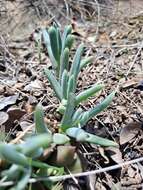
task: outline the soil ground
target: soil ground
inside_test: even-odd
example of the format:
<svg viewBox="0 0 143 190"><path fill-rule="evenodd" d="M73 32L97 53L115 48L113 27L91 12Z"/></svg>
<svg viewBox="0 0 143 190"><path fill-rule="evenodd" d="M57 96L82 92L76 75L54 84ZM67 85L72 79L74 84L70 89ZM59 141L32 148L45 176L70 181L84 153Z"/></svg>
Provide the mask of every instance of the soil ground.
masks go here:
<svg viewBox="0 0 143 190"><path fill-rule="evenodd" d="M1 112L8 113L10 118L3 122L0 117L1 131L5 130L8 134L12 134L13 138L20 133L19 126L23 130L34 121L32 114L36 104L41 101L45 108L46 120L51 126L55 127L59 121L59 115L55 113L57 106L57 102L47 81L43 75L43 68L47 66L50 67L50 61L42 50L40 59L39 61L38 51L30 37L41 27L49 26L55 21L61 28L67 24L72 23L74 27L74 33L79 42L84 41L86 47L85 56L90 55L94 56L93 63L83 70L79 77L78 90L83 89L99 81L103 81L106 86L104 91L97 96L81 106L85 109L91 107L100 101L113 90L117 89L117 95L108 109L89 122L86 130L101 136L116 140L121 146L115 149L111 148L102 148L97 146L81 145L79 149L88 164L86 170L91 170L116 164L126 161L141 157L143 152L142 145L143 134L142 130L143 120L143 1L139 0L99 1L99 4L94 0L87 1L39 0L12 0L6 1L0 0L0 97L0 108ZM130 190L135 189L142 189L143 176L142 171L143 163L136 163L117 170L90 177L86 180L93 183L87 188L92 189L126 189ZM7 100L1 102L4 97L11 97L12 103L8 104Z"/></svg>

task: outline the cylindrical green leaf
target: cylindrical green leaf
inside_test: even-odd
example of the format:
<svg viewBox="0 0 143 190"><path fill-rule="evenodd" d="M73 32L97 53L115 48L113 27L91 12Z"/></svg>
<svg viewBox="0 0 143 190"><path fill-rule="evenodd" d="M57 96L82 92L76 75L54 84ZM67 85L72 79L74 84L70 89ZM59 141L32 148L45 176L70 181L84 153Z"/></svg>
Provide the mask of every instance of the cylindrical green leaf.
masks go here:
<svg viewBox="0 0 143 190"><path fill-rule="evenodd" d="M77 49L77 50L73 59L72 65L70 71L70 76L74 75L75 85L76 87L76 82L80 69L80 64L81 58L84 48L83 44L81 44Z"/></svg>
<svg viewBox="0 0 143 190"><path fill-rule="evenodd" d="M20 153L17 151L15 149L13 145L6 144L2 144L1 142L0 147L0 152L5 160L10 162L13 163L24 166L28 166L29 165L29 161L27 157L21 153Z"/></svg>
<svg viewBox="0 0 143 190"><path fill-rule="evenodd" d="M69 33L70 35L72 31L72 27L73 26L69 25L65 27L62 38L62 51L65 49L66 39Z"/></svg>
<svg viewBox="0 0 143 190"><path fill-rule="evenodd" d="M78 125L80 123L80 119L82 114L82 110L83 112L82 108L78 108L74 114L72 118L72 127Z"/></svg>
<svg viewBox="0 0 143 190"><path fill-rule="evenodd" d="M45 133L49 133L50 132L46 126L44 122L44 112L42 106L43 105L38 104L36 107L34 114L35 125L36 127L36 131L38 134Z"/></svg>
<svg viewBox="0 0 143 190"><path fill-rule="evenodd" d="M92 59L93 61L93 56L89 56L91 57L83 58L85 59L81 60L80 66L80 70L84 68L87 64L91 63Z"/></svg>
<svg viewBox="0 0 143 190"><path fill-rule="evenodd" d="M65 46L65 47L69 47L67 48L71 49L74 42L74 36L70 34L69 34L66 39Z"/></svg>
<svg viewBox="0 0 143 190"><path fill-rule="evenodd" d="M58 27L56 33L57 31L57 42L58 46L59 56L61 55L62 47L62 43L61 34L59 29Z"/></svg>
<svg viewBox="0 0 143 190"><path fill-rule="evenodd" d="M50 39L48 33L46 29L43 29L42 31L43 39L47 49L49 57L52 63L52 66L54 70L57 70L58 67L57 62L53 54L51 47Z"/></svg>
<svg viewBox="0 0 143 190"><path fill-rule="evenodd" d="M37 149L43 147L41 148L46 148L50 146L52 142L52 135L50 134L45 133L47 134L42 134L35 136L32 137L26 140L27 141L23 144L22 145L22 149L21 151L26 155L31 156L31 154L35 152Z"/></svg>
<svg viewBox="0 0 143 190"><path fill-rule="evenodd" d="M90 143L99 145L104 146L117 146L119 145L115 142L101 137L98 137L98 136L88 133L82 129L74 127L67 129L66 132L67 135L74 138L78 141L83 142L88 142Z"/></svg>
<svg viewBox="0 0 143 190"><path fill-rule="evenodd" d="M75 127L71 127L73 128L70 128L66 130L66 134L71 137L76 139L78 141L85 141L88 136L88 134L82 129Z"/></svg>
<svg viewBox="0 0 143 190"><path fill-rule="evenodd" d="M50 39L50 43L52 51L53 54L58 64L59 62L59 57L58 42L57 31L55 27L51 26L48 31Z"/></svg>
<svg viewBox="0 0 143 190"><path fill-rule="evenodd" d="M50 83L56 95L59 100L62 100L62 91L59 83L56 79L55 77L49 69L45 69L44 71L46 76L47 76L48 80Z"/></svg>
<svg viewBox="0 0 143 190"><path fill-rule="evenodd" d="M31 168L29 167L30 168L25 168L25 170L24 170L22 175L21 176L21 177L18 181L16 185L9 190L24 190L28 183L29 179L31 175Z"/></svg>
<svg viewBox="0 0 143 190"><path fill-rule="evenodd" d="M105 98L100 104L93 108L92 108L89 110L85 112L84 112L80 122L80 125L83 126L93 117L95 116L106 108L108 107L108 106L112 101L114 97L116 92L113 92Z"/></svg>
<svg viewBox="0 0 143 190"><path fill-rule="evenodd" d="M73 75L69 77L67 89L67 97L70 93L74 93L75 89L75 82L74 75Z"/></svg>
<svg viewBox="0 0 143 190"><path fill-rule="evenodd" d="M63 74L62 75L61 83L62 95L62 99L67 99L67 94L68 82L69 78L67 70L64 70Z"/></svg>
<svg viewBox="0 0 143 190"><path fill-rule="evenodd" d="M60 64L60 72L59 76L60 82L64 71L65 70L67 70L68 72L69 64L69 49L67 48L65 48L63 52L62 52Z"/></svg>
<svg viewBox="0 0 143 190"><path fill-rule="evenodd" d="M23 172L24 167L19 165L13 164L9 167L11 168L8 168L8 169L1 172L1 176L5 177L6 175L7 179L8 180L11 181L9 180L14 180L19 177L19 176L21 172L22 170Z"/></svg>
<svg viewBox="0 0 143 190"><path fill-rule="evenodd" d="M53 142L58 145L66 144L66 143L70 141L69 136L68 138L65 134L55 133L53 136Z"/></svg>
<svg viewBox="0 0 143 190"><path fill-rule="evenodd" d="M67 104L67 100L63 99L60 104L57 110L57 111L63 115L65 111Z"/></svg>
<svg viewBox="0 0 143 190"><path fill-rule="evenodd" d="M88 98L92 96L96 93L103 89L104 87L104 85L102 84L96 84L91 87L85 90L76 96L76 105L77 105L83 101L87 100Z"/></svg>
<svg viewBox="0 0 143 190"><path fill-rule="evenodd" d="M115 142L101 137L95 136L97 135L89 134L88 132L88 137L86 138L86 142L89 142L90 143L99 145L104 146L117 146L119 145Z"/></svg>
<svg viewBox="0 0 143 190"><path fill-rule="evenodd" d="M75 95L72 93L70 93L67 100L67 104L66 109L63 116L60 127L63 132L67 131L65 130L67 129L71 127L72 127L72 118L75 106Z"/></svg>

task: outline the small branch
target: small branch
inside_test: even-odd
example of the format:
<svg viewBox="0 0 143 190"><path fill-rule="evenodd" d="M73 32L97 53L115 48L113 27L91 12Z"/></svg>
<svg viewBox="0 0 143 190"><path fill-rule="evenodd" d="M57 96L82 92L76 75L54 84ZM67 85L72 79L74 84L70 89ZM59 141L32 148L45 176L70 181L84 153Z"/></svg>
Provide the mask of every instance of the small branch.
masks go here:
<svg viewBox="0 0 143 190"><path fill-rule="evenodd" d="M94 41L95 43L98 38L99 31L100 19L101 21L100 16L100 6L97 0L94 0L97 6L97 10L98 14L97 18L97 22L96 35L94 39Z"/></svg>
<svg viewBox="0 0 143 190"><path fill-rule="evenodd" d="M134 58L133 62L132 63L130 66L130 67L126 74L126 79L127 77L128 76L130 72L138 57L138 56L140 53L143 47L143 42L142 42L137 53Z"/></svg>
<svg viewBox="0 0 143 190"><path fill-rule="evenodd" d="M26 128L21 134L20 132L20 136L19 134L16 138L11 141L10 140L10 144L15 144L22 138L26 135L28 131L32 130L34 126L34 124L32 124Z"/></svg>
<svg viewBox="0 0 143 190"><path fill-rule="evenodd" d="M143 157L141 157L136 159L135 159L122 163L107 167L91 171L84 172L75 174L74 173L71 177L71 174L67 175L57 176L46 177L32 178L29 179L29 183L36 183L38 181L60 181L73 178L86 176L98 174L107 172L113 170L121 168L125 166L127 166L133 164L138 163L143 161ZM8 181L6 182L0 181L0 187L4 187L9 186L14 184L14 182L12 181Z"/></svg>
<svg viewBox="0 0 143 190"><path fill-rule="evenodd" d="M47 181L45 180L59 181L69 179L75 177L80 177L92 175L95 174L93 175L106 172L117 169L121 168L125 166L129 165L143 161L143 157L141 157L136 159L128 161L127 161L123 163L118 164L111 166L103 168L97 170L89 171L81 173L73 174L71 177L71 174L67 175L60 176L44 177L38 178L34 179L36 178L32 178L28 181L31 183L34 183L38 181Z"/></svg>

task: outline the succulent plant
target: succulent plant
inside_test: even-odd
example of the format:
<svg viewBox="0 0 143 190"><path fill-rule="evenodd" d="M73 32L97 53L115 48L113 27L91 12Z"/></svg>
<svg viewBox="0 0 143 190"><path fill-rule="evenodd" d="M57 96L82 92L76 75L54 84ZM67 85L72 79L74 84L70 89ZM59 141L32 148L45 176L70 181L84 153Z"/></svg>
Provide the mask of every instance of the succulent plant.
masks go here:
<svg viewBox="0 0 143 190"><path fill-rule="evenodd" d="M49 30L43 29L43 35L44 41L46 46L53 66L53 70L45 69L45 73L55 93L60 102L58 109L59 112L63 115L62 120L60 126L60 131L65 132L70 128L78 127L77 128L85 126L88 121L106 108L110 104L112 100L115 95L115 92L113 92L109 95L99 104L92 108L87 111L84 111L80 108L77 109L80 103L86 100L100 91L104 88L104 84L95 84L91 87L76 95L76 90L78 75L82 68L86 66L87 64L91 62L92 57L88 57L82 60L82 56L84 49L84 44L79 45L73 58L72 62L70 66L69 65L70 50L73 44L74 38L72 34L72 30L71 26L66 26L62 35L57 27L51 26ZM116 143L110 141L109 144L114 146ZM100 143L105 146L108 146L107 140L106 143ZM86 140L88 138L85 138L85 142ZM56 73L55 69L56 67Z"/></svg>
<svg viewBox="0 0 143 190"><path fill-rule="evenodd" d="M71 67L69 63L70 51L75 37L71 34L72 30L71 26L66 26L62 36L57 27L50 27L48 31L45 28L42 32L44 41L48 51L48 53L52 63L53 70L45 69L45 73L60 103L58 110L62 115L62 119L60 123L58 132L54 133L50 132L50 127L45 124L44 119L44 112L42 107L39 103L36 107L34 115L35 125L35 132L32 132L30 138L23 137L23 143L19 144L13 144L0 142L0 164L2 160L6 169L1 172L2 182L6 182L13 181L10 190L18 190L29 189L28 185L30 177L38 178L39 177L55 175L64 175L69 167L71 172L82 172L82 163L76 151L76 147L70 144L73 139L77 142L86 142L103 146L118 146L116 142L88 133L81 127L85 126L90 119L105 109L111 102L116 92L113 92L106 97L102 102L87 111L83 111L78 105L104 88L104 84L96 84L84 91L76 95L76 90L78 75L81 69L91 62L92 57L81 60L82 54L84 49L83 44L79 46L73 58ZM52 189L55 182L47 180L42 183L47 189ZM3 186L2 189L6 189L8 187Z"/></svg>
<svg viewBox="0 0 143 190"><path fill-rule="evenodd" d="M39 157L43 154L44 150L49 147L53 143L55 143L54 136L53 136L47 132L47 133L40 134L36 134L36 133L30 138L25 140L24 143L17 145L2 143L1 141L0 146L0 159L5 161L5 166L7 166L11 164L10 168L1 172L1 177L3 177L3 182L9 181L11 180L15 182L17 181L17 183L14 183L12 188L10 189L17 190L21 190L25 189L28 183L31 176L34 175L35 177L40 175L36 172L43 170L43 169L46 170L48 175L59 175L64 174L64 170L63 167L59 167L51 166L47 164L40 161L39 162ZM62 137L65 141L62 134L58 134L62 136ZM66 137L66 142L68 139L68 137ZM59 140L58 143L59 145Z"/></svg>

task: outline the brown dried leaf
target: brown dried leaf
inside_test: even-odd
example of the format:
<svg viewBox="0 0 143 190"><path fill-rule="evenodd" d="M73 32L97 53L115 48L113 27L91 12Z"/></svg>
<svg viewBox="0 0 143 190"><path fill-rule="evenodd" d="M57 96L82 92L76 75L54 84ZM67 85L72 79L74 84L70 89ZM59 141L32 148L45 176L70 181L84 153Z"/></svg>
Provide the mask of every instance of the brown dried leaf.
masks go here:
<svg viewBox="0 0 143 190"><path fill-rule="evenodd" d="M125 127L121 130L120 137L120 144L122 145L128 142L132 139L137 135L140 130L141 132L141 128L142 124L141 122L132 122L130 123Z"/></svg>
<svg viewBox="0 0 143 190"><path fill-rule="evenodd" d="M1 98L0 101L0 110L4 109L6 106L10 105L15 104L17 99L18 99L19 95L20 94L17 94L12 96Z"/></svg>
<svg viewBox="0 0 143 190"><path fill-rule="evenodd" d="M108 34L106 33L108 32L102 32L99 36L99 41L97 41L101 44L109 44L110 43L110 39Z"/></svg>
<svg viewBox="0 0 143 190"><path fill-rule="evenodd" d="M65 146L58 146L56 151L54 151L54 152L51 156L49 162L51 164L53 164L57 166L63 167L63 166L65 167L71 165L75 159L75 147L73 146L67 145Z"/></svg>
<svg viewBox="0 0 143 190"><path fill-rule="evenodd" d="M142 80L141 79L143 78L139 77L134 77L134 78L127 80L123 79L122 88L136 88L138 84L139 85L142 84Z"/></svg>
<svg viewBox="0 0 143 190"><path fill-rule="evenodd" d="M29 91L34 91L32 90L36 91L34 90L39 90L43 89L43 86L41 81L37 79L31 82L31 83L24 87L24 90Z"/></svg>
<svg viewBox="0 0 143 190"><path fill-rule="evenodd" d="M30 95L28 99L28 103L31 105L36 105L38 103L37 98L31 95Z"/></svg>
<svg viewBox="0 0 143 190"><path fill-rule="evenodd" d="M30 105L29 102L27 102L24 107L24 108L28 114L30 114L34 111L35 107L34 105Z"/></svg>
<svg viewBox="0 0 143 190"><path fill-rule="evenodd" d="M10 108L7 112L9 116L9 118L5 124L6 130L6 131L10 131L8 130L13 126L14 122L14 121L18 120L27 113L26 112L26 111L19 108Z"/></svg>
<svg viewBox="0 0 143 190"><path fill-rule="evenodd" d="M9 116L6 112L0 112L0 126L6 122L8 120Z"/></svg>
<svg viewBox="0 0 143 190"><path fill-rule="evenodd" d="M16 89L22 89L22 88L24 85L24 83L20 82L17 83L11 88Z"/></svg>
<svg viewBox="0 0 143 190"><path fill-rule="evenodd" d="M74 162L68 167L68 169L72 174L75 173L79 173L83 171L82 167L82 163L80 157L75 153L76 160L75 158ZM95 176L94 174L94 178L95 180ZM92 175L91 178L93 177Z"/></svg>
<svg viewBox="0 0 143 190"><path fill-rule="evenodd" d="M0 83L0 95L2 95L4 93L5 89L4 85L1 85Z"/></svg>
<svg viewBox="0 0 143 190"><path fill-rule="evenodd" d="M108 164L109 162L109 160L106 154L105 153L105 149L101 147L98 148L100 149L98 149L102 157L105 159L105 163Z"/></svg>
<svg viewBox="0 0 143 190"><path fill-rule="evenodd" d="M39 159L42 161L46 160L50 157L54 150L55 146L56 145L52 145L51 147L44 149L44 151L42 155L41 155Z"/></svg>
<svg viewBox="0 0 143 190"><path fill-rule="evenodd" d="M23 131L27 129L32 123L27 121L22 121L21 120L20 125Z"/></svg>
<svg viewBox="0 0 143 190"><path fill-rule="evenodd" d="M118 147L110 147L106 148L107 153L108 153L112 160L119 164L120 163L124 162L123 161L122 156L122 154Z"/></svg>
<svg viewBox="0 0 143 190"><path fill-rule="evenodd" d="M14 120L19 120L22 116L26 114L26 111L19 108L10 108L11 109L8 109L7 113L9 114L10 120L11 118L14 122Z"/></svg>
<svg viewBox="0 0 143 190"><path fill-rule="evenodd" d="M142 91L143 91L143 80L142 80L137 84L136 88Z"/></svg>
<svg viewBox="0 0 143 190"><path fill-rule="evenodd" d="M128 169L128 173L129 177L134 178L136 174L136 172L133 168L133 167L130 166Z"/></svg>
<svg viewBox="0 0 143 190"><path fill-rule="evenodd" d="M122 85L122 88L128 88L135 87L138 83L138 81L134 79L130 79L132 80L125 81Z"/></svg>

